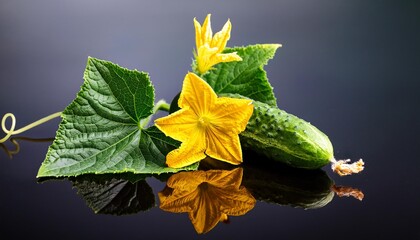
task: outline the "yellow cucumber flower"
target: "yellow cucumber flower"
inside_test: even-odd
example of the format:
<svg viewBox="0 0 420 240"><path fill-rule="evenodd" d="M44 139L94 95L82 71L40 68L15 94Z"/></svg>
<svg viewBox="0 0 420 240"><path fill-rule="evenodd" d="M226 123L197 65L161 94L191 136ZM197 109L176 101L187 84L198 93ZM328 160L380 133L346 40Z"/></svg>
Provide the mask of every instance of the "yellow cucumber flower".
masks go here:
<svg viewBox="0 0 420 240"><path fill-rule="evenodd" d="M211 14L208 14L202 26L194 17L194 24L196 36L196 50L195 54L197 71L201 74L203 74L209 70L215 65L222 62L242 61L242 59L236 52L223 54L222 52L226 46L227 42L230 38L231 25L230 20L227 21L220 32L216 33L213 38L210 20Z"/></svg>
<svg viewBox="0 0 420 240"><path fill-rule="evenodd" d="M188 73L184 80L183 85L178 104L181 109L165 117L155 120L155 124L164 134L182 142L181 147L172 151L166 156L166 162L169 167L178 168L190 165L203 159L207 156L236 165L242 163L242 152L238 134L245 130L247 124L253 112L252 100L242 99L237 99L225 97L218 97L209 84L193 73Z"/></svg>
<svg viewBox="0 0 420 240"><path fill-rule="evenodd" d="M224 170L194 171L178 173L170 177L164 190L158 193L160 204L160 208L165 211L176 213L188 212L191 221L194 227L199 234L208 232L216 226L220 221L224 222L228 220L228 216L240 216L245 214L255 207L256 200L248 191L244 186L241 186L243 171L241 167L230 171Z"/></svg>

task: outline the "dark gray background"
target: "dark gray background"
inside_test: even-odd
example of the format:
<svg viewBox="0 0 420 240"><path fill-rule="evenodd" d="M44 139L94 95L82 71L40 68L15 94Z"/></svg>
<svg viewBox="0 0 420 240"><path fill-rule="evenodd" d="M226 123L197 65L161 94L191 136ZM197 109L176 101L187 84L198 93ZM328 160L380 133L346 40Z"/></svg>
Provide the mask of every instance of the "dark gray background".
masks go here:
<svg viewBox="0 0 420 240"><path fill-rule="evenodd" d="M359 239L393 237L419 238L419 156L420 98L420 5L419 1L295 1L277 1L273 0L247 1L158 0L152 1L47 1L0 1L0 115L10 112L15 113L19 127L54 112L63 110L74 98L83 81L82 75L88 56L109 60L125 67L149 72L156 91L157 99L164 98L169 101L180 90L182 81L190 67L194 43L193 17L202 22L207 13L211 13L214 33L220 29L229 17L233 23L232 36L227 46L237 46L260 43L280 43L284 45L266 68L281 108L311 122L329 136L335 148L336 158L364 158L367 170L359 175L341 178L324 168L328 175L341 185L349 185L362 189L367 197L361 202L353 199L336 198L324 208L307 211L262 203L258 203L253 211L242 217L235 218L230 225L221 224L202 238L213 239L259 239L271 236L284 239L323 238ZM3 222L0 226L1 235L9 239L22 236L47 239L102 238L122 238L189 239L197 237L186 215L165 213L156 208L145 213L123 217L96 215L87 207L68 182L36 183L36 174L50 143L21 143L22 151L11 160L0 151L0 215ZM59 121L55 120L23 134L30 137L54 137ZM164 185L154 180L149 180L155 191L159 191Z"/></svg>

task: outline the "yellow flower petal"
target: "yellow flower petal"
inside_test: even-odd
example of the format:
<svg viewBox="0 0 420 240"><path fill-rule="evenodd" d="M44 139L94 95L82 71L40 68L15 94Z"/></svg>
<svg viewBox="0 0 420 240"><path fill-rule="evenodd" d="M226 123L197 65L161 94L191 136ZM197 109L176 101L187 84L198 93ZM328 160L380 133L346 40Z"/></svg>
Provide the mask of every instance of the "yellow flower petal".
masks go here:
<svg viewBox="0 0 420 240"><path fill-rule="evenodd" d="M205 179L202 181L206 181L215 186L223 186L223 188L235 189L239 189L242 180L243 174L243 169L241 168L236 168L234 169L229 171L225 170L210 170L205 172Z"/></svg>
<svg viewBox="0 0 420 240"><path fill-rule="evenodd" d="M230 38L231 24L230 20L228 18L228 20L223 27L222 30L216 33L213 38L210 45L211 47L215 47L220 50L218 52L218 53L222 52L224 48L225 48L227 43Z"/></svg>
<svg viewBox="0 0 420 240"><path fill-rule="evenodd" d="M225 98L218 98L211 110L211 120L212 124L206 133L207 145L206 154L210 157L236 165L242 163L242 151L238 135L240 132L244 131L249 119L253 112L252 100Z"/></svg>
<svg viewBox="0 0 420 240"><path fill-rule="evenodd" d="M249 211L255 206L256 202L255 198L249 193L245 187L240 187L237 191L233 192L232 190L226 188L226 189L219 188L213 193L223 197L224 200L223 205L219 206L219 211L223 212L231 216L240 216L245 214Z"/></svg>
<svg viewBox="0 0 420 240"><path fill-rule="evenodd" d="M237 135L232 138L232 136L225 134L221 131L214 127L209 131L207 133L207 145L206 154L211 157L231 164L236 165L242 163L242 151L239 138Z"/></svg>
<svg viewBox="0 0 420 240"><path fill-rule="evenodd" d="M242 61L242 58L235 52L231 53L223 54L217 54L213 56L212 61L214 64L212 65L218 64L216 63L227 62L238 61Z"/></svg>
<svg viewBox="0 0 420 240"><path fill-rule="evenodd" d="M176 189L176 193L179 194L179 192L190 192L195 190L202 182L209 181L208 173L214 171L221 171L219 170L212 170L207 172L203 171L185 172L180 172L174 175L173 175L167 180L166 185L171 188ZM220 174L218 173L218 175L222 175ZM175 196L178 197L180 196Z"/></svg>
<svg viewBox="0 0 420 240"><path fill-rule="evenodd" d="M173 191L168 195L166 195L166 188L165 190L158 193L158 194L160 201L160 205L159 207L163 210L172 212L176 213L189 212L193 211L195 209L195 205L196 199L200 197L198 191L196 191L197 187L196 187L189 191L183 191L181 192L177 191Z"/></svg>
<svg viewBox="0 0 420 240"><path fill-rule="evenodd" d="M196 18L193 19L194 23L196 39L196 44L197 50L203 43L202 44L201 34L201 27L200 23L196 20Z"/></svg>
<svg viewBox="0 0 420 240"><path fill-rule="evenodd" d="M221 128L227 132L232 132L232 134L238 134L243 131L244 131L247 125L249 118L252 114L254 109L252 104L252 100L244 99L236 99L225 97L221 97L217 99L216 104L212 107L211 112L213 116L213 123Z"/></svg>
<svg viewBox="0 0 420 240"><path fill-rule="evenodd" d="M197 60L197 67L201 73L204 73L213 68L211 67L217 64L224 62L241 61L243 60L236 52L224 54L216 53L219 50L216 48L210 48L206 45L204 45L200 47L198 56L201 56L201 59Z"/></svg>
<svg viewBox="0 0 420 240"><path fill-rule="evenodd" d="M199 161L205 158L206 156L204 152L206 148L205 137L205 131L197 129L199 130L192 132L189 140L182 143L180 148L174 150L168 153L166 157L166 164L170 167L175 168L179 168L190 165Z"/></svg>
<svg viewBox="0 0 420 240"><path fill-rule="evenodd" d="M187 141L195 130L197 124L198 118L196 114L188 107L184 108L172 114L155 120L155 126L159 129L164 133L171 133L170 136L174 139L182 142Z"/></svg>
<svg viewBox="0 0 420 240"><path fill-rule="evenodd" d="M206 233L215 227L218 223L223 214L219 209L219 202L215 199L216 193L215 188L211 186L207 183L202 183L199 188L199 194L198 199L201 201L196 201L192 207L194 210L189 212L189 217L195 229L199 234Z"/></svg>
<svg viewBox="0 0 420 240"><path fill-rule="evenodd" d="M182 90L178 103L179 107L182 108L190 107L197 115L197 116L208 113L210 106L217 100L217 96L214 92L209 84L203 80L193 73L188 73L184 79Z"/></svg>
<svg viewBox="0 0 420 240"><path fill-rule="evenodd" d="M216 53L217 55L218 49L216 48L212 48L206 43L198 48L197 56L197 69L198 69L200 73L202 73L206 72L211 69L213 65L217 64L219 62L215 63L214 60Z"/></svg>
<svg viewBox="0 0 420 240"><path fill-rule="evenodd" d="M202 30L201 34L202 42L205 43L210 43L212 38L213 33L212 35L211 23L210 18L211 18L211 14L208 14L205 19L202 26Z"/></svg>

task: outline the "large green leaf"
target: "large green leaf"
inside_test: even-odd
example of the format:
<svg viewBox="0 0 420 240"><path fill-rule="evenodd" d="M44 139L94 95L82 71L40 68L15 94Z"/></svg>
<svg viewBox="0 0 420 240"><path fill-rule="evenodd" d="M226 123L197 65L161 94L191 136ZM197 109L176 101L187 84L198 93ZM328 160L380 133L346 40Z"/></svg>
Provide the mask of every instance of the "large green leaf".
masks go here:
<svg viewBox="0 0 420 240"><path fill-rule="evenodd" d="M235 52L242 57L242 61L222 63L217 64L214 68L202 76L214 90L218 94L231 93L238 94L262 102L266 103L272 106L277 106L277 104L273 89L268 80L267 75L263 67L268 61L274 57L276 50L282 45L276 44L259 44L245 47L229 48L224 51L226 53Z"/></svg>
<svg viewBox="0 0 420 240"><path fill-rule="evenodd" d="M181 170L165 167L165 157L169 149L176 147L178 142L166 137L155 128L147 129L142 129L142 121L152 114L154 103L154 89L146 73L126 69L107 61L89 58L84 75L84 83L76 98L63 112L62 118L55 140L49 149L46 157L39 170L37 177L48 177L75 176L90 173L100 174L105 173L119 173L128 172L145 174L175 172ZM196 169L197 165L185 168L188 169Z"/></svg>

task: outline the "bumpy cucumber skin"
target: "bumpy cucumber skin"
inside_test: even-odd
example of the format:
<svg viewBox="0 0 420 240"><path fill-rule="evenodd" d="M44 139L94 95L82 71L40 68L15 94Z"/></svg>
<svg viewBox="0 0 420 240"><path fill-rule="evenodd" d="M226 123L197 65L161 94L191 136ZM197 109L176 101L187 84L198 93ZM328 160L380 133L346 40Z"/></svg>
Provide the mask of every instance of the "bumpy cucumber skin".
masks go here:
<svg viewBox="0 0 420 240"><path fill-rule="evenodd" d="M333 157L333 147L328 137L314 126L307 122L295 116L277 108L254 100L254 111L249 121L245 131L240 134L242 147L247 148L265 155L269 158L282 162L297 168L314 169L320 168L328 164Z"/></svg>

